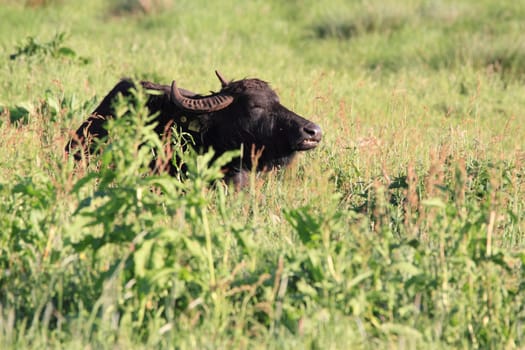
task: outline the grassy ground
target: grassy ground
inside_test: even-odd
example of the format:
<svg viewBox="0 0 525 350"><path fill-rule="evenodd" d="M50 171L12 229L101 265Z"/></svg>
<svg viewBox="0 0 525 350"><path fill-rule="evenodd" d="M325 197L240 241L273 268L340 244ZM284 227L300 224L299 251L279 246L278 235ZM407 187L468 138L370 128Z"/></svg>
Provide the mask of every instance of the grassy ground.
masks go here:
<svg viewBox="0 0 525 350"><path fill-rule="evenodd" d="M525 179L525 114L525 4L519 1L342 1L178 1L166 0L20 1L0 0L0 257L0 343L2 348L311 348L524 348ZM136 114L113 125L112 151L100 161L111 166L75 168L61 153L67 139L109 89L124 75L167 83L175 78L180 86L203 92L219 88L214 68L230 78L257 77L271 82L285 105L321 125L325 136L319 149L301 155L293 167L283 172L253 178L249 189L236 194L220 185L208 189L206 184L218 174L217 164L206 168L206 156L183 155L190 166L190 181L143 174L149 158L132 147L149 136L139 98Z"/></svg>

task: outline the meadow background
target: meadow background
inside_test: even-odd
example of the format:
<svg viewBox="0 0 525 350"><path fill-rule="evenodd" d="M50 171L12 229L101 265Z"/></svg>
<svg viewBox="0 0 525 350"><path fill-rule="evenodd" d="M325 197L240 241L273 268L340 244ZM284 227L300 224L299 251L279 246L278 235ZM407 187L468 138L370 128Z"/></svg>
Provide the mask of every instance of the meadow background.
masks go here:
<svg viewBox="0 0 525 350"><path fill-rule="evenodd" d="M45 348L86 349L215 348L406 349L425 348L523 348L525 344L525 178L525 3L521 1L478 0L262 1L141 0L85 1L49 0L1 0L0 5L0 343L2 349ZM208 164L209 155L181 154L190 168L187 181L147 173L148 153L137 150L136 145L154 138L147 126L142 95L121 109L129 113L111 126L112 141L98 163L74 165L62 152L68 138L121 76L167 83L175 78L181 87L200 92L219 89L215 68L231 79L257 77L270 82L286 106L322 126L325 138L317 149L300 155L292 168L282 172L252 177L249 188L237 193L222 185L208 185L219 176L219 164Z"/></svg>

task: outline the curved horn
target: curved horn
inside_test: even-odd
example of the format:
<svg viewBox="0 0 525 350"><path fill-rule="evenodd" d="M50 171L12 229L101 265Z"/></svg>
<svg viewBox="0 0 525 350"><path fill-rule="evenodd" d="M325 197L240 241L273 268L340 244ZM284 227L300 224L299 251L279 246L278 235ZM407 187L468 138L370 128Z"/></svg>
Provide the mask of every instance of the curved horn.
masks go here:
<svg viewBox="0 0 525 350"><path fill-rule="evenodd" d="M228 83L227 79L225 79L223 75L217 70L215 70L215 73L219 80L220 80L222 88L223 87L226 87L224 86L228 85Z"/></svg>
<svg viewBox="0 0 525 350"><path fill-rule="evenodd" d="M208 113L224 109L233 102L233 97L230 95L218 93L207 96L197 97L184 97L176 86L176 82L174 80L171 86L170 97L173 103L182 109L197 113Z"/></svg>

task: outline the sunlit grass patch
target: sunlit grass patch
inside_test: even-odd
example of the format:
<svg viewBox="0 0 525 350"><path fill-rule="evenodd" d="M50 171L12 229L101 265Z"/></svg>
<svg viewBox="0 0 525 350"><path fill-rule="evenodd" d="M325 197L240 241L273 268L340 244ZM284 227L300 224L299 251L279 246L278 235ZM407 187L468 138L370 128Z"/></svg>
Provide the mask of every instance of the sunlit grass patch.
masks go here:
<svg viewBox="0 0 525 350"><path fill-rule="evenodd" d="M160 12L169 9L172 5L172 0L119 0L114 2L110 5L111 7L111 13L116 16L143 14L159 13Z"/></svg>
<svg viewBox="0 0 525 350"><path fill-rule="evenodd" d="M413 9L409 6L398 4L392 4L370 3L372 4L345 8L341 11L336 12L321 19L312 25L313 36L319 39L325 39L334 38L342 40L349 40L359 36L375 33L380 33L388 36L406 25L410 25L413 18Z"/></svg>

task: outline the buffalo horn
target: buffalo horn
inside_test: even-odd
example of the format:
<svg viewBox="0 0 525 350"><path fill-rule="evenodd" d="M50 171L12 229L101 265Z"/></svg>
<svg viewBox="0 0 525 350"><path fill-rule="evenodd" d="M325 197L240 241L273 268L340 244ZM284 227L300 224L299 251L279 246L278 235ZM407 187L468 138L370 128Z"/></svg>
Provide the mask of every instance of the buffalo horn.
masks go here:
<svg viewBox="0 0 525 350"><path fill-rule="evenodd" d="M216 69L215 73L219 80L220 80L221 84L221 85L223 88L228 85L228 83L227 79L225 79L223 75L217 70Z"/></svg>
<svg viewBox="0 0 525 350"><path fill-rule="evenodd" d="M180 108L189 111L197 113L208 113L224 109L233 102L233 97L229 95L221 93L212 94L208 96L196 97L189 97L183 96L177 87L175 81L173 81L171 87L170 95L172 102Z"/></svg>

